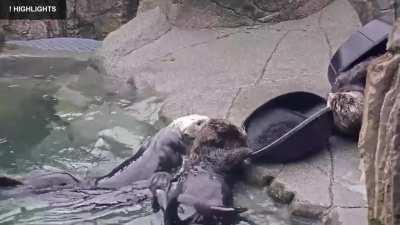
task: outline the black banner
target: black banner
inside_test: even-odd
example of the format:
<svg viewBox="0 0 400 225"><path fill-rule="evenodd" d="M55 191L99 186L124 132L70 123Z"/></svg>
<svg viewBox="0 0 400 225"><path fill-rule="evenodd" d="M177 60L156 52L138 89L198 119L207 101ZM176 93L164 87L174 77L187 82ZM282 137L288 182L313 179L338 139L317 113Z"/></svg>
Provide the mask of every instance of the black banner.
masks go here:
<svg viewBox="0 0 400 225"><path fill-rule="evenodd" d="M0 19L16 20L23 19L31 20L52 19L66 19L66 0L0 0Z"/></svg>

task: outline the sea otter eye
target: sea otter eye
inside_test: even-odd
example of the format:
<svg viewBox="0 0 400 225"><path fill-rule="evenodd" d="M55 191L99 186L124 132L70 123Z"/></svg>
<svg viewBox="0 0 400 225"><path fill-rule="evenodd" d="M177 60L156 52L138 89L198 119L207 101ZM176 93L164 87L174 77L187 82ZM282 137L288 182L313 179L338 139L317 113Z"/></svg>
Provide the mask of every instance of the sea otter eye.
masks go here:
<svg viewBox="0 0 400 225"><path fill-rule="evenodd" d="M202 122L203 121L199 121L195 124L198 126L201 126Z"/></svg>

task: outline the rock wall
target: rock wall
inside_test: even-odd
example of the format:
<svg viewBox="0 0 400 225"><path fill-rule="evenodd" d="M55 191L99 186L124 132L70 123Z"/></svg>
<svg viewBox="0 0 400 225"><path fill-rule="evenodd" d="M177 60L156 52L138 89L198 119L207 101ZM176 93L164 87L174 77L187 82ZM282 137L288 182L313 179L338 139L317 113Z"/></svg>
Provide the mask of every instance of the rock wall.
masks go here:
<svg viewBox="0 0 400 225"><path fill-rule="evenodd" d="M349 0L349 1L353 6L357 12L362 23L362 24L366 24L369 21L375 18L380 16L385 13L392 13L392 8L391 0Z"/></svg>
<svg viewBox="0 0 400 225"><path fill-rule="evenodd" d="M138 5L138 0L104 0L100 2L96 0L67 0L67 20L42 20L38 21L22 20L16 20L12 21L6 20L0 20L0 25L4 30L6 39L32 39L52 37L65 36L91 38L100 39L104 38L107 34L116 29L134 17L136 13Z"/></svg>
<svg viewBox="0 0 400 225"><path fill-rule="evenodd" d="M307 16L320 10L334 0L219 0L141 0L139 5L139 0L105 0L100 2L95 0L67 0L67 19L64 21L52 21L48 20L44 21L0 21L0 25L4 28L6 39L29 39L64 36L80 37L102 39L109 33L122 25L135 16L139 6L142 13L157 6L161 8L168 17L170 23L176 26L190 28L221 27L231 27L261 23L277 22L302 18Z"/></svg>
<svg viewBox="0 0 400 225"><path fill-rule="evenodd" d="M369 68L368 73L365 94L365 104L363 124L360 136L359 145L365 170L369 210L370 225L384 224L385 225L396 225L400 224L400 119L400 71L399 67L400 61L400 18L396 22L395 29L391 37L388 47L388 53L376 59Z"/></svg>
<svg viewBox="0 0 400 225"><path fill-rule="evenodd" d="M333 0L242 0L154 0L141 0L139 8L139 14L156 7L160 7L168 17L170 22L174 25L179 27L194 28L221 27L232 27L244 25L251 25L259 23L272 23L303 18L309 15L319 11Z"/></svg>

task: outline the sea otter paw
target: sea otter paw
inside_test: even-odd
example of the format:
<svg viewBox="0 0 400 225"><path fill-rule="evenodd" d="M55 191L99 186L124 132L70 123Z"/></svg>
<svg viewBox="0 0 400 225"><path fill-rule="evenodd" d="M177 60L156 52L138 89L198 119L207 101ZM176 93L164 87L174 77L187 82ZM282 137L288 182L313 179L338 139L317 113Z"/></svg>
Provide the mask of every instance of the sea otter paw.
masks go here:
<svg viewBox="0 0 400 225"><path fill-rule="evenodd" d="M150 180L150 189L153 196L153 209L154 211L158 211L159 209L166 210L168 205L168 195L173 177L168 173L166 172L158 172L153 175Z"/></svg>

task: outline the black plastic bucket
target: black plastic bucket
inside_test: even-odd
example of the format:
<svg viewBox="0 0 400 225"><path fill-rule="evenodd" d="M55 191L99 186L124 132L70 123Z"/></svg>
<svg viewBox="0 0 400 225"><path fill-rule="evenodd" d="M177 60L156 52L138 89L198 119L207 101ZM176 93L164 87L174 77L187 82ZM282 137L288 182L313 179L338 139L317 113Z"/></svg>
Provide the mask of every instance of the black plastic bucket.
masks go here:
<svg viewBox="0 0 400 225"><path fill-rule="evenodd" d="M327 145L329 137L332 133L333 121L331 112L326 106L326 100L316 94L305 92L292 92L277 97L267 102L256 109L243 123L243 127L247 133L248 143L249 147L253 150L250 157L254 160L261 160L265 162L289 162L299 160L323 149Z"/></svg>

